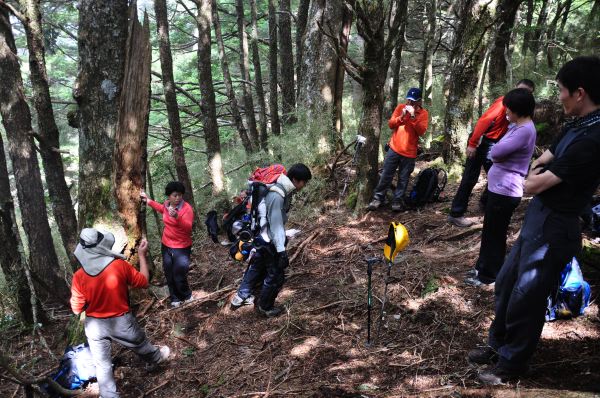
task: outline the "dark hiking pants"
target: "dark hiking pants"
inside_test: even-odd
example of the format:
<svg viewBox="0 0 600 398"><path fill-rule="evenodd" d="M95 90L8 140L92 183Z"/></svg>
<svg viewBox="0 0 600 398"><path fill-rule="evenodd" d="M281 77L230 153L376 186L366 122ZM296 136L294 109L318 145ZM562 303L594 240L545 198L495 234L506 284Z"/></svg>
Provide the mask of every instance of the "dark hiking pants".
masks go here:
<svg viewBox="0 0 600 398"><path fill-rule="evenodd" d="M392 182L394 175L397 170L398 178L397 186L394 192L393 203L403 203L405 193L409 180L409 178L415 167L415 158L408 158L395 152L390 148L387 152L384 161L382 173L373 197L382 202L385 200L386 193Z"/></svg>
<svg viewBox="0 0 600 398"><path fill-rule="evenodd" d="M492 161L489 158L489 153L495 141L484 137L478 147L474 156L470 158L467 158L459 187L452 202L450 215L454 217L460 217L464 215L467 209L470 196L480 176L482 166L487 174L492 165ZM487 201L487 185L480 199L483 205Z"/></svg>
<svg viewBox="0 0 600 398"><path fill-rule="evenodd" d="M521 199L520 197L513 197L497 194L493 192L488 192L486 207L481 240L481 244L479 256L475 267L478 272L478 277L480 281L488 284L494 282L499 271L500 271L506 255L506 242L508 230L511 218Z"/></svg>
<svg viewBox="0 0 600 398"><path fill-rule="evenodd" d="M257 284L262 285L258 303L263 310L270 310L274 305L276 299L285 281L285 269L279 268L274 246L271 245L260 247L250 261L237 293L243 300L249 297Z"/></svg>
<svg viewBox="0 0 600 398"><path fill-rule="evenodd" d="M491 325L488 344L500 354L499 366L518 372L526 370L530 359L536 349L544 324L548 297L558 286L561 272L569 261L577 254L581 247L581 237L578 216L557 213L544 206L538 198L534 198L527 210L520 235L503 265L497 278L495 288L495 318Z"/></svg>
<svg viewBox="0 0 600 398"><path fill-rule="evenodd" d="M100 392L100 396L104 398L118 398L119 396L112 370L111 347L112 340L132 350L144 360L149 363L157 363L161 358L160 349L149 342L143 330L139 327L135 318L130 312L119 317L103 318L86 317L85 322L85 332L96 369L96 376L98 381Z"/></svg>
<svg viewBox="0 0 600 398"><path fill-rule="evenodd" d="M163 268L169 290L171 302L185 301L191 297L192 293L189 287L187 277L190 262L191 248L170 248L162 244Z"/></svg>

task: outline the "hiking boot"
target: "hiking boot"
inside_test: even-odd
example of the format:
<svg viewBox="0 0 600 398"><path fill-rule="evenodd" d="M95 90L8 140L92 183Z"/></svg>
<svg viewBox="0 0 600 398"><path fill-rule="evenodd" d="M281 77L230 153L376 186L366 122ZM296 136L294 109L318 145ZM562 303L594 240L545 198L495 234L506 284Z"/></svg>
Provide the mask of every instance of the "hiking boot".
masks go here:
<svg viewBox="0 0 600 398"><path fill-rule="evenodd" d="M405 204L401 202L393 202L391 206L392 211L397 212L404 211L406 208Z"/></svg>
<svg viewBox="0 0 600 398"><path fill-rule="evenodd" d="M478 275L478 270L474 268L473 268L469 270L465 273L466 278L476 278Z"/></svg>
<svg viewBox="0 0 600 398"><path fill-rule="evenodd" d="M277 307L275 306L270 309L266 310L260 307L260 305L257 305L256 308L258 313L267 317L270 318L279 316L283 311L282 307Z"/></svg>
<svg viewBox="0 0 600 398"><path fill-rule="evenodd" d="M178 300L176 301L171 301L170 305L172 309L173 308L176 308L180 306L181 306L182 302Z"/></svg>
<svg viewBox="0 0 600 398"><path fill-rule="evenodd" d="M254 302L255 296L251 295L244 299L240 297L238 293L236 293L232 299L230 304L232 309L236 309L239 308L244 305L252 305Z"/></svg>
<svg viewBox="0 0 600 398"><path fill-rule="evenodd" d="M491 348L492 347L485 345L487 346L482 346L472 350L468 352L467 356L467 360L471 363L483 365L487 365L496 363L498 359L498 355L496 351Z"/></svg>
<svg viewBox="0 0 600 398"><path fill-rule="evenodd" d="M471 226L475 224L474 223L473 221L463 216L458 217L454 217L449 215L448 217L448 221L449 223L461 228L466 228Z"/></svg>
<svg viewBox="0 0 600 398"><path fill-rule="evenodd" d="M380 200L376 199L374 199L368 204L367 209L367 210L372 211L377 210L381 205L382 204Z"/></svg>
<svg viewBox="0 0 600 398"><path fill-rule="evenodd" d="M498 364L487 369L479 374L479 379L483 384L493 386L498 385L502 385L509 381L518 379L526 372L518 372L513 370L509 370L499 366Z"/></svg>
<svg viewBox="0 0 600 398"><path fill-rule="evenodd" d="M474 287L481 288L487 287L491 287L495 286L495 282L487 283L486 283L482 281L476 276L474 277L469 277L465 279L464 278L464 283L467 285Z"/></svg>
<svg viewBox="0 0 600 398"><path fill-rule="evenodd" d="M162 363L167 362L169 361L170 353L170 348L167 346L160 346L160 348L159 348L161 356L158 362L156 363Z"/></svg>

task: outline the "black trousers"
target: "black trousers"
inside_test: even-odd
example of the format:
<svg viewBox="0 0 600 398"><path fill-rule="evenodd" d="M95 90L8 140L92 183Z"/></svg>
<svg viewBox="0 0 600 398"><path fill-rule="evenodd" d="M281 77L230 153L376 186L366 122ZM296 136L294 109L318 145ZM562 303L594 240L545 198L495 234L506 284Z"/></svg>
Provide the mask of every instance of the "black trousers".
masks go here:
<svg viewBox="0 0 600 398"><path fill-rule="evenodd" d="M479 280L485 283L490 283L495 282L496 277L502 266L506 255L506 242L509 224L514 211L521 201L521 197L513 197L497 194L493 192L488 192L479 256L475 266L478 272L478 276Z"/></svg>
<svg viewBox="0 0 600 398"><path fill-rule="evenodd" d="M275 248L272 244L260 248L250 261L237 293L241 298L246 299L251 295L254 288L258 283L262 283L262 286L258 303L262 309L267 310L273 308L276 299L285 282L285 269L279 268Z"/></svg>
<svg viewBox="0 0 600 398"><path fill-rule="evenodd" d="M169 290L171 302L184 301L192 297L192 292L188 284L187 276L189 269L191 251L191 247L185 248L169 248L163 244L162 246L163 268Z"/></svg>
<svg viewBox="0 0 600 398"><path fill-rule="evenodd" d="M460 217L464 215L467 209L470 195L479 178L482 166L487 174L492 165L492 162L488 155L492 147L496 141L484 137L481 142L476 151L475 156L466 160L465 166L459 187L452 202L450 215L454 217ZM487 201L487 185L480 199L483 204Z"/></svg>
<svg viewBox="0 0 600 398"><path fill-rule="evenodd" d="M529 361L535 350L543 329L548 296L558 285L561 272L565 266L581 249L581 234L578 216L557 213L544 206L538 198L534 198L528 207L519 238L504 263L497 278L495 288L495 318L490 327L488 344L499 353L499 366L516 371L526 370Z"/></svg>

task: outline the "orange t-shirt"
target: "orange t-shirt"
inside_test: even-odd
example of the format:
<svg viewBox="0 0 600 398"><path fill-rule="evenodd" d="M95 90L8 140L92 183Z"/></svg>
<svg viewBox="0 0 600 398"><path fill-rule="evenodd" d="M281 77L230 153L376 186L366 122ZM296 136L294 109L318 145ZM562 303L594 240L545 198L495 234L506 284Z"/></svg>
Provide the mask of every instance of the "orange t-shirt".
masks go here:
<svg viewBox="0 0 600 398"><path fill-rule="evenodd" d="M85 310L87 315L98 318L106 318L120 316L129 312L129 305L128 286L135 288L145 288L149 285L146 277L138 271L128 262L120 259L116 259L96 276L88 275L82 267L74 273L72 282L70 303L73 313L78 314Z"/></svg>
<svg viewBox="0 0 600 398"><path fill-rule="evenodd" d="M478 148L482 136L495 140L499 139L507 132L509 124L508 120L506 118L506 108L503 104L503 100L504 96L497 98L487 111L478 119L473 132L468 142L468 146L472 148Z"/></svg>
<svg viewBox="0 0 600 398"><path fill-rule="evenodd" d="M428 112L423 108L416 110L414 119L408 112L403 116L401 116L406 104L399 104L394 111L389 121L388 125L393 131L390 141L390 148L400 155L410 158L416 158L418 145L418 137L424 134L428 126Z"/></svg>

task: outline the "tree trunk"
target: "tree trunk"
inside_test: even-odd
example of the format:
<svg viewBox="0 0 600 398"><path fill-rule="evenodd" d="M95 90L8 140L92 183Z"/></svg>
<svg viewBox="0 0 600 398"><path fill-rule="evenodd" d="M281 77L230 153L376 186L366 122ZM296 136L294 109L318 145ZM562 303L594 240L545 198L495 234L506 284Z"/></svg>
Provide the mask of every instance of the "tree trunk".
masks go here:
<svg viewBox="0 0 600 398"><path fill-rule="evenodd" d="M399 101L400 73L402 61L402 52L405 41L405 34L407 22L408 8L408 2L401 2L398 10L401 14L401 22L398 41L394 50L394 57L392 61L392 73L391 71L392 84L390 92L390 103L388 108L385 113L386 118L391 117L392 113Z"/></svg>
<svg viewBox="0 0 600 398"><path fill-rule="evenodd" d="M558 2L556 12L547 30L547 39L545 45L546 58L549 69L554 69L554 51L555 45L554 40L555 38L559 20L567 3L565 2Z"/></svg>
<svg viewBox="0 0 600 398"><path fill-rule="evenodd" d="M162 81L167 111L170 129L170 138L173 158L177 174L178 180L184 184L186 191L184 198L187 202L191 204L197 214L193 192L193 188L186 163L181 130L181 124L175 86L173 71L173 66L170 41L167 11L166 0L155 0L154 4L157 28L157 37L158 41L162 75Z"/></svg>
<svg viewBox="0 0 600 398"><path fill-rule="evenodd" d="M298 7L296 22L296 97L298 97L300 92L300 87L302 84L302 76L301 71L303 59L303 48L308 18L308 14L310 5L310 0L300 0Z"/></svg>
<svg viewBox="0 0 600 398"><path fill-rule="evenodd" d="M4 275L9 292L13 298L17 306L19 317L24 323L29 324L33 323L33 318L32 305L30 300L31 294L27 281L22 257L19 251L21 244L17 228L17 224L11 192L4 148L4 144L0 134L0 245L3 249L0 252L0 266ZM7 17L0 8L0 20Z"/></svg>
<svg viewBox="0 0 600 398"><path fill-rule="evenodd" d="M243 80L242 85L246 123L250 137L253 143L253 147L258 145L259 139L254 110L254 107L250 82L248 46L247 37L245 29L244 8L244 0L236 0L237 23L240 51L240 72Z"/></svg>
<svg viewBox="0 0 600 398"><path fill-rule="evenodd" d="M135 250L141 240L144 230L144 213L140 212L141 203L139 193L145 186L146 163L147 157L147 135L150 99L150 80L151 52L149 26L147 14L144 15L144 22L143 27L138 20L136 3L134 1L130 7L129 31L126 46L126 61L119 107L118 124L116 130L113 171L114 190L118 211L123 223L127 240L124 254L130 263L137 264L139 260Z"/></svg>
<svg viewBox="0 0 600 398"><path fill-rule="evenodd" d="M433 56L433 46L437 30L437 0L430 0L426 14L427 14L427 29L424 41L424 45L421 70L419 82L423 92L423 102L425 108L430 109L432 104L432 90L433 78L432 74Z"/></svg>
<svg viewBox="0 0 600 398"><path fill-rule="evenodd" d="M78 47L79 51L79 72L73 91L73 95L79 106L80 116L79 139L79 184L78 215L79 229L96 225L111 228L120 228L122 224L115 211L113 191L111 185L113 158L122 80L124 72L128 9L127 0L82 0L78 3L79 13Z"/></svg>
<svg viewBox="0 0 600 398"><path fill-rule="evenodd" d="M535 5L534 0L527 0L527 5L526 22L521 51L523 59L525 59L528 51L531 45L530 41L531 41L532 26L534 9L535 9Z"/></svg>
<svg viewBox="0 0 600 398"><path fill-rule="evenodd" d="M498 30L492 48L488 70L490 90L493 97L495 98L505 92L508 87L507 82L507 70L508 64L507 60L512 31L514 27L515 19L518 9L523 0L502 0L499 5L497 12L499 12L498 21Z"/></svg>
<svg viewBox="0 0 600 398"><path fill-rule="evenodd" d="M579 44L579 48L587 50L591 54L598 54L600 51L600 0L594 0L591 10L587 18L585 28L585 34L582 35Z"/></svg>
<svg viewBox="0 0 600 398"><path fill-rule="evenodd" d="M483 62L487 43L486 35L493 17L489 8L476 0L461 0L457 5L457 14L459 18L450 57L450 70L446 88L448 93L447 102L444 118L444 134L443 157L446 164L450 165L460 160L462 155L473 119L473 94L476 90L477 84L478 69Z"/></svg>
<svg viewBox="0 0 600 398"><path fill-rule="evenodd" d="M334 93L334 107L332 115L333 118L334 138L336 149L343 149L345 145L343 139L343 98L345 74L345 66L340 62L338 62L335 80ZM346 52L348 47L353 15L351 10L345 5L343 5L342 18L342 27L338 38L340 47L340 49Z"/></svg>
<svg viewBox="0 0 600 398"><path fill-rule="evenodd" d="M231 79L228 62L225 55L225 50L218 13L216 0L212 0L212 16L215 33L215 36L218 47L219 57L221 64L223 75L223 80L230 103L230 107L235 125L238 132L247 155L250 155L254 150L253 146L258 146L258 142L253 145L249 138L240 113L238 104Z"/></svg>
<svg viewBox="0 0 600 398"><path fill-rule="evenodd" d="M269 105L271 121L271 130L273 135L279 136L281 132L279 115L278 110L278 75L277 58L278 54L277 33L277 18L274 0L269 0L268 11L269 41Z"/></svg>
<svg viewBox="0 0 600 398"><path fill-rule="evenodd" d="M16 185L23 226L27 237L30 263L40 289L40 294L44 301L59 298L63 303L69 293L58 262L48 220L40 171L33 141L30 111L25 99L18 56L8 14L0 7L0 77L0 112L4 128L8 139L9 149Z"/></svg>
<svg viewBox="0 0 600 398"><path fill-rule="evenodd" d="M197 19L198 31L198 77L201 93L201 109L203 120L203 127L205 139L209 173L212 184L212 190L213 194L220 194L224 188L224 176L221 155L221 148L217 121L215 96L212 77L211 50L212 0L199 0Z"/></svg>
<svg viewBox="0 0 600 398"><path fill-rule="evenodd" d="M534 64L534 71L537 66L537 56L541 47L542 42L542 38L545 32L548 13L549 3L550 0L542 0L542 3L539 15L536 24L536 26L531 38L531 44L530 48L532 53Z"/></svg>
<svg viewBox="0 0 600 398"><path fill-rule="evenodd" d="M291 17L290 0L280 0L279 25L280 59L281 67L281 81L282 103L282 120L284 124L296 123L295 110L295 106L296 102L295 98L294 79L294 65L291 26Z"/></svg>
<svg viewBox="0 0 600 398"><path fill-rule="evenodd" d="M20 0L26 13L27 23L24 23L29 53L30 77L33 89L33 102L36 110L39 133L40 151L44 168L47 186L55 220L68 258L74 271L77 267L77 261L73 254L77 241L77 221L69 188L65 180L62 157L59 151L59 131L55 121L48 83L48 78L45 61L44 38L42 28L39 0Z"/></svg>
<svg viewBox="0 0 600 398"><path fill-rule="evenodd" d="M262 149L266 151L268 138L267 129L267 112L265 96L263 85L262 72L259 53L258 38L257 17L256 0L250 0L252 32L251 39L251 47L254 71L254 79L259 111L259 123L260 145Z"/></svg>

